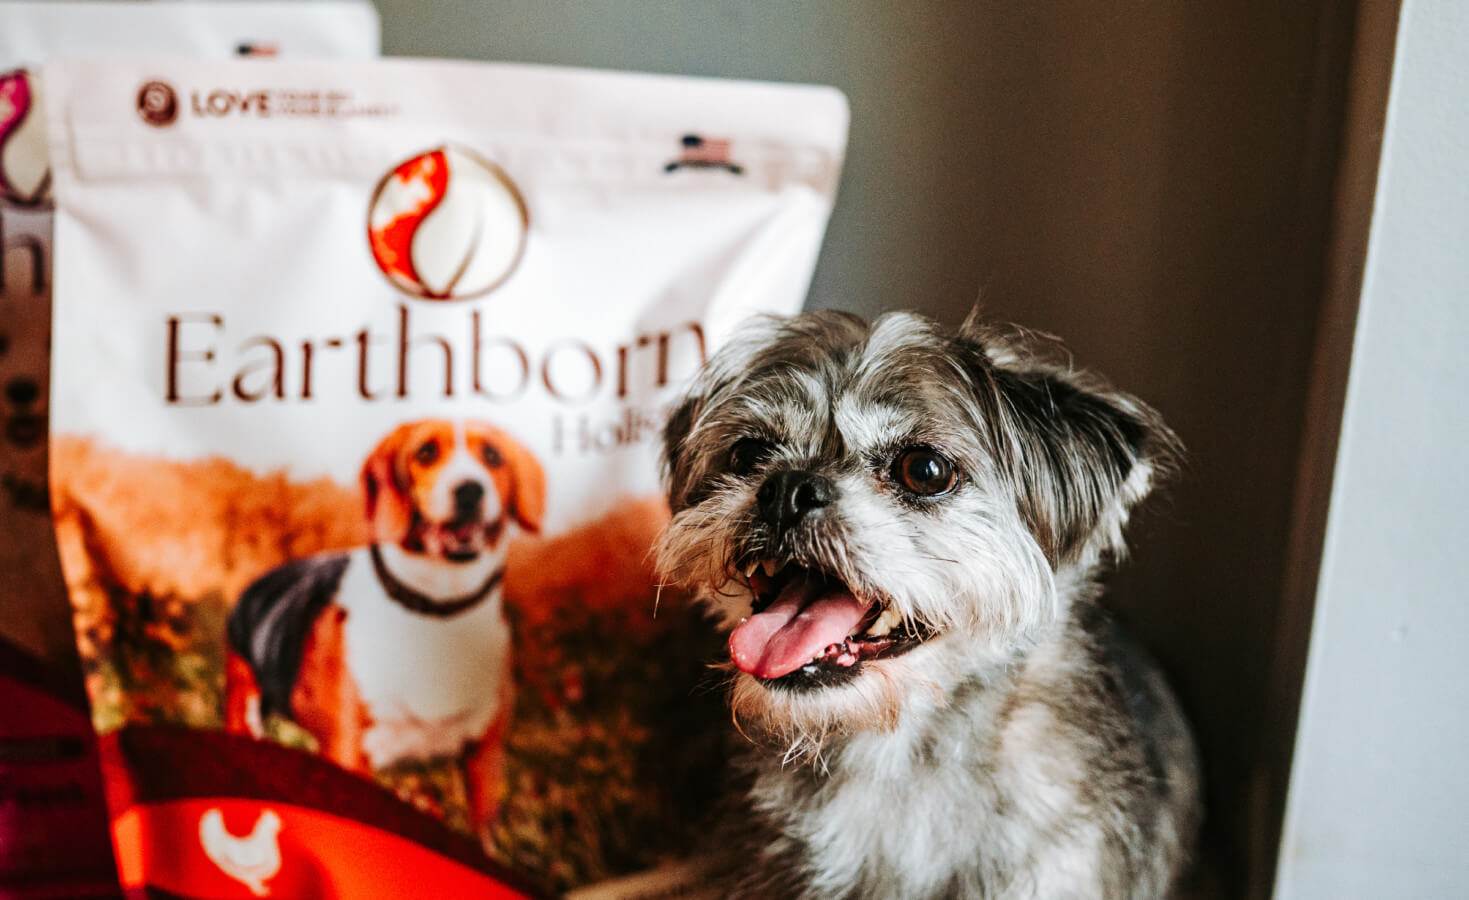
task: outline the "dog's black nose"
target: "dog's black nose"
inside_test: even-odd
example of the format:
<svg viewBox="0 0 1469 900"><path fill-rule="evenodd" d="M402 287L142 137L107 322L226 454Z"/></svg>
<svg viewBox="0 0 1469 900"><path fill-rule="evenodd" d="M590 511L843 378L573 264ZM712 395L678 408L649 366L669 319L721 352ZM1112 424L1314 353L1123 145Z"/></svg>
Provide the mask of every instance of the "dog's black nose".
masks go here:
<svg viewBox="0 0 1469 900"><path fill-rule="evenodd" d="M465 482L460 484L453 489L453 498L456 510L464 512L473 511L484 497L485 491L484 487L476 482Z"/></svg>
<svg viewBox="0 0 1469 900"><path fill-rule="evenodd" d="M27 377L17 377L9 382L6 386L5 392L8 399L17 406L26 406L36 401L40 393L39 386L35 380Z"/></svg>
<svg viewBox="0 0 1469 900"><path fill-rule="evenodd" d="M812 510L829 505L836 499L836 486L830 479L812 472L796 470L775 472L768 477L757 491L756 499L759 515L770 525L777 528L788 528L796 524Z"/></svg>

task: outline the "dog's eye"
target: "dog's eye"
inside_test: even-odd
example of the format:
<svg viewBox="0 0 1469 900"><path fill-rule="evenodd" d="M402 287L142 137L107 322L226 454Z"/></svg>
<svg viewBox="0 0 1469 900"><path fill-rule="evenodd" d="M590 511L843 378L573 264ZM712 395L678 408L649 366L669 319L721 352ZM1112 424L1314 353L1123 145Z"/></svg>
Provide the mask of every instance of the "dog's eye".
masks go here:
<svg viewBox="0 0 1469 900"><path fill-rule="evenodd" d="M415 457L418 462L425 465L431 464L437 460L439 456L439 447L437 441L429 441L418 448L415 452Z"/></svg>
<svg viewBox="0 0 1469 900"><path fill-rule="evenodd" d="M729 458L729 469L733 475L742 476L750 474L760 464L771 456L772 447L768 442L753 438L745 438L736 442L731 450Z"/></svg>
<svg viewBox="0 0 1469 900"><path fill-rule="evenodd" d="M957 475L953 462L933 449L925 447L917 447L905 451L898 456L893 465L893 476L910 492L924 496L934 496L949 492L956 485Z"/></svg>
<svg viewBox="0 0 1469 900"><path fill-rule="evenodd" d="M487 466L492 468L499 467L502 463L502 458L498 449L491 445L485 444L481 452L482 459Z"/></svg>

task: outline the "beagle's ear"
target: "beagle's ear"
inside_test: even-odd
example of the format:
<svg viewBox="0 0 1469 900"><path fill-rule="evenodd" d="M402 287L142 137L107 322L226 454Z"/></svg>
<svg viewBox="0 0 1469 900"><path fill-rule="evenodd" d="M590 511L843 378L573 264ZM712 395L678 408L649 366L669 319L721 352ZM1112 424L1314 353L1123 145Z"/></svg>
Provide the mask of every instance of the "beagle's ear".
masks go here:
<svg viewBox="0 0 1469 900"><path fill-rule="evenodd" d="M497 430L496 437L505 464L510 470L513 487L508 510L522 530L535 535L540 532L545 514L546 496L546 480L542 466L528 448L502 431Z"/></svg>
<svg viewBox="0 0 1469 900"><path fill-rule="evenodd" d="M375 540L394 542L402 540L409 532L412 521L412 503L408 495L407 473L404 469L403 449L413 425L408 423L399 426L382 439L364 462L360 476L365 504L365 512Z"/></svg>

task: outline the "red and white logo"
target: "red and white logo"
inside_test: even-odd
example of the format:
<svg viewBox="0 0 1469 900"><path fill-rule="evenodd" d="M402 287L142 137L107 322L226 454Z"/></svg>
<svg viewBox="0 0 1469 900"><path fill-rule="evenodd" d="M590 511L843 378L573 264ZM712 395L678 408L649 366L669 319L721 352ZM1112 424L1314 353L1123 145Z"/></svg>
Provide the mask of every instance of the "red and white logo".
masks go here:
<svg viewBox="0 0 1469 900"><path fill-rule="evenodd" d="M39 81L24 70L0 74L0 199L20 207L40 207L50 204L50 173Z"/></svg>
<svg viewBox="0 0 1469 900"><path fill-rule="evenodd" d="M418 155L398 165L378 184L370 206L368 234L371 250L377 265L396 287L414 296L434 300L454 300L480 296L497 288L509 278L523 254L528 230L528 212L519 191L501 168L462 148L447 145Z"/></svg>

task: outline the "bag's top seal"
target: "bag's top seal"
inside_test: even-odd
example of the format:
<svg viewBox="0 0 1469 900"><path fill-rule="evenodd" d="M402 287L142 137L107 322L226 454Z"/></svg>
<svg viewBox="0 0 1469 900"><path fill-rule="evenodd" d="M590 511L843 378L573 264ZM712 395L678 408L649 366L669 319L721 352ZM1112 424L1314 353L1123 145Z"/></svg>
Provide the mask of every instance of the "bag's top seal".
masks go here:
<svg viewBox="0 0 1469 900"><path fill-rule="evenodd" d="M526 165L556 164L564 177L592 177L605 165L668 174L684 169L779 172L776 181L835 179L845 147L849 111L843 94L827 87L503 64L408 60L366 62L62 62L45 67L52 155L59 171L71 167L81 179L158 175L172 178L269 172L280 177L378 171L386 159L422 152L425 142L463 145Z"/></svg>

